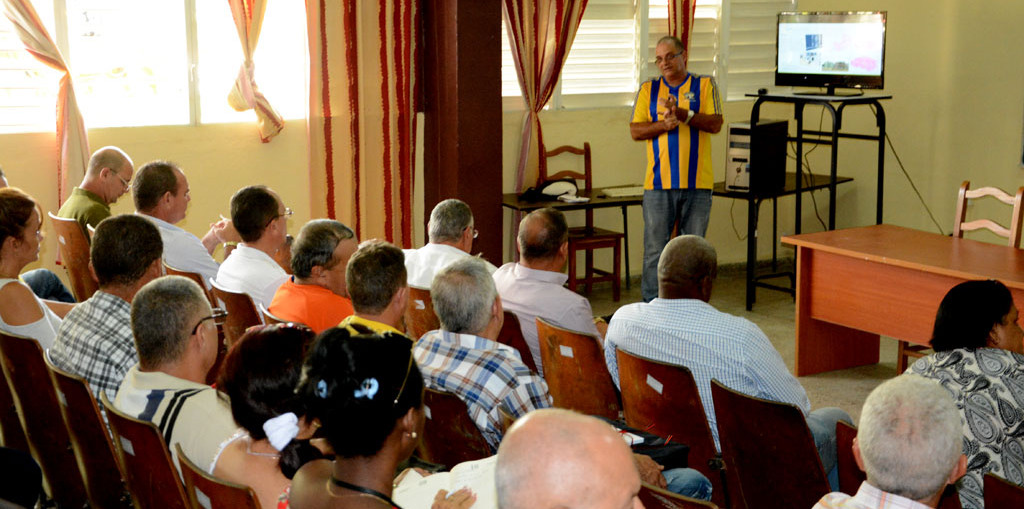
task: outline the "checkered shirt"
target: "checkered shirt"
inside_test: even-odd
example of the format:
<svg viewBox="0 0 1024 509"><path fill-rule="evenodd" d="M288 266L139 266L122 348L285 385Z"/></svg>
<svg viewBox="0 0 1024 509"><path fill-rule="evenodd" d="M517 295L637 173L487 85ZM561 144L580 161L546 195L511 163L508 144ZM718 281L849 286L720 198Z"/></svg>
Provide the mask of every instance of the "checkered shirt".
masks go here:
<svg viewBox="0 0 1024 509"><path fill-rule="evenodd" d="M517 351L506 345L473 335L452 333L441 329L426 333L415 345L414 354L427 386L433 389L454 393L467 405L470 416L495 452L503 435L499 405L503 405L514 417L520 417L535 409L546 408L552 405L546 382L524 365Z"/></svg>
<svg viewBox="0 0 1024 509"><path fill-rule="evenodd" d="M907 498L885 492L869 484L865 481L861 485L856 495L852 496L839 492L835 492L825 495L812 509L927 509L931 507Z"/></svg>
<svg viewBox="0 0 1024 509"><path fill-rule="evenodd" d="M82 376L87 380L97 399L101 390L105 391L109 399L113 401L119 386L129 370L138 360L130 324L130 304L121 298L98 290L90 299L74 307L64 319L58 332L54 346L50 350L51 359L56 366L69 372Z"/></svg>

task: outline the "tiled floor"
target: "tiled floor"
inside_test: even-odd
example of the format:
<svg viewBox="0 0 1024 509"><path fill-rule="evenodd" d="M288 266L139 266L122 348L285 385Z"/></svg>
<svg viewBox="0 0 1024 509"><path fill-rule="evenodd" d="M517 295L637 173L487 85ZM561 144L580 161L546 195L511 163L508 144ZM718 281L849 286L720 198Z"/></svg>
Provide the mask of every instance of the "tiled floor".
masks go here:
<svg viewBox="0 0 1024 509"><path fill-rule="evenodd" d="M770 339L788 366L792 369L794 362L795 335L794 326L795 307L793 298L789 294L763 289L757 289L757 300L752 311L745 311L745 287L743 274L738 267L721 267L713 292L711 304L722 311L747 318L757 324ZM888 338L882 338L879 364L826 373L798 378L808 393L813 408L828 406L837 406L849 412L856 423L864 400L871 390L886 379L895 376L896 354L896 342ZM619 306L641 300L638 279L634 279L630 291L623 284L620 302L612 302L610 285L597 285L589 296L595 315L603 316L613 313Z"/></svg>

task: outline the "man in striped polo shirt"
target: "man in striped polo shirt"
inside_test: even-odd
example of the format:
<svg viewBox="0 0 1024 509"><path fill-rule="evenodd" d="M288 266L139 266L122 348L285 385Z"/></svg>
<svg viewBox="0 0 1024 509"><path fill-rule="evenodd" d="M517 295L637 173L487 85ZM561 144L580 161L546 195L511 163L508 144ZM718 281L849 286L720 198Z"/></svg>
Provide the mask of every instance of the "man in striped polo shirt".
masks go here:
<svg viewBox="0 0 1024 509"><path fill-rule="evenodd" d="M657 265L661 252L677 226L679 234L704 235L709 221L713 182L710 135L720 131L723 123L721 104L713 77L689 74L686 69L686 50L679 39L669 36L661 38L656 47L656 62L662 76L642 84L635 100L630 132L633 139L646 141L647 169L644 183L643 212L645 227L642 291L644 300L649 302L658 296Z"/></svg>

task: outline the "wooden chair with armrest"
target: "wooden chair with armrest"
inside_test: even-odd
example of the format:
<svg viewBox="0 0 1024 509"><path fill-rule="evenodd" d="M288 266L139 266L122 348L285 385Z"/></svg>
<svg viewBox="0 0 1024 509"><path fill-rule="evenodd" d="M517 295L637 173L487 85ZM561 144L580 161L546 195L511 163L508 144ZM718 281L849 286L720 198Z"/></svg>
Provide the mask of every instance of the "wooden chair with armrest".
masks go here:
<svg viewBox="0 0 1024 509"><path fill-rule="evenodd" d="M89 268L90 256L90 246L89 241L77 220L58 217L50 211L48 214L57 236L62 262L69 277L75 299L79 302L83 302L93 295L98 288L98 283L94 278Z"/></svg>
<svg viewBox="0 0 1024 509"><path fill-rule="evenodd" d="M190 504L166 444L160 432L153 423L137 419L116 409L103 392L100 399L106 411L117 453L125 472L125 478L137 507L141 509L188 509Z"/></svg>
<svg viewBox="0 0 1024 509"><path fill-rule="evenodd" d="M116 453L98 404L86 379L55 367L47 356L46 363L54 382L66 422L73 447L82 462L86 487L93 508L132 508L131 494L128 492L121 467L116 458Z"/></svg>
<svg viewBox="0 0 1024 509"><path fill-rule="evenodd" d="M0 357L3 371L7 379L22 422L22 426L34 457L39 462L51 497L61 507L77 508L85 506L89 500L82 474L58 401L56 392L44 359L44 353L39 343L33 339L0 333Z"/></svg>
<svg viewBox="0 0 1024 509"><path fill-rule="evenodd" d="M406 333L410 338L417 339L421 337L427 332L439 329L440 325L439 319L434 310L430 290L409 286L409 296L405 314Z"/></svg>
<svg viewBox="0 0 1024 509"><path fill-rule="evenodd" d="M717 509L719 506L712 502L695 499L670 492L643 482L639 494L639 498L646 509Z"/></svg>
<svg viewBox="0 0 1024 509"><path fill-rule="evenodd" d="M623 233L596 227L594 225L593 210L589 209L585 211L585 225L581 227L573 227L569 229L568 289L575 291L578 284L584 284L587 293L591 292L592 284L598 282L611 281L613 290L613 300L617 302L620 298L621 276L621 247L624 237ZM583 143L583 148L566 145L547 151L541 145L538 185L548 181L569 178L584 182L583 190L588 193L592 190L592 165L590 143ZM548 160L562 154L574 154L583 157L584 172L565 170L549 175L548 170ZM613 262L612 269L608 271L594 267L593 251L607 248L613 250ZM576 256L577 251L585 251L584 277L578 279Z"/></svg>
<svg viewBox="0 0 1024 509"><path fill-rule="evenodd" d="M199 285L204 291L212 307L218 307L221 305L211 291L213 290L204 283L202 275L195 272L191 272L176 268L164 263L165 273L168 275L175 275L189 278Z"/></svg>
<svg viewBox="0 0 1024 509"><path fill-rule="evenodd" d="M5 447L19 450L28 453L32 453L19 417L18 412L9 383L5 374L0 371L3 378L0 382L0 443Z"/></svg>
<svg viewBox="0 0 1024 509"><path fill-rule="evenodd" d="M228 347L235 343L246 331L250 327L263 324L262 318L254 301L248 294L234 292L223 287L211 278L209 281L214 297L220 301L228 313L224 321L224 331L225 341Z"/></svg>
<svg viewBox="0 0 1024 509"><path fill-rule="evenodd" d="M991 473L987 473L984 477L983 485L984 495L985 507L990 508L1009 508L1013 507L1017 508L1024 507L1024 487L1019 486L1009 482Z"/></svg>
<svg viewBox="0 0 1024 509"><path fill-rule="evenodd" d="M419 449L422 459L434 463L444 465L447 470L462 462L485 458L493 454L489 445L477 426L469 416L467 405L456 395L452 393L426 388L424 392L424 408L426 416L421 443Z"/></svg>
<svg viewBox="0 0 1024 509"><path fill-rule="evenodd" d="M251 487L225 481L217 478L207 473L193 463L183 452L180 444L176 444L176 453L190 506L193 509L229 508L236 509L260 509L261 505Z"/></svg>
<svg viewBox="0 0 1024 509"><path fill-rule="evenodd" d="M960 186L958 193L953 232L953 237L963 238L965 232L983 229L987 230L994 234L1007 239L1007 246L1019 248L1024 227L1024 185L1018 188L1014 196L998 188L992 187L983 187L975 189L970 189L970 181L965 179ZM1012 209L1008 228L999 223L987 218L967 220L967 210L970 200L980 199L990 197L1013 208ZM910 363L909 358L919 358L931 353L930 346L914 344L904 341L898 341L897 373L903 373Z"/></svg>
<svg viewBox="0 0 1024 509"><path fill-rule="evenodd" d="M699 471L713 483L712 499L715 504L725 507L729 506L727 481L721 456L717 451L696 384L689 369L652 360L617 349L617 361L624 418L628 426L649 431L664 438L669 438L689 446L688 466Z"/></svg>
<svg viewBox="0 0 1024 509"><path fill-rule="evenodd" d="M574 410L587 415L596 415L616 420L621 416L621 405L619 396L607 368L600 340L596 337L559 327L538 317L536 320L545 379L555 406Z"/></svg>
<svg viewBox="0 0 1024 509"><path fill-rule="evenodd" d="M263 319L263 323L267 325L277 324L294 323L299 323L288 320L282 318L277 316L272 313L261 303L257 305L260 313Z"/></svg>
<svg viewBox="0 0 1024 509"><path fill-rule="evenodd" d="M498 337L497 342L513 347L518 351L524 364L531 369L534 373L538 373L536 363L523 334L518 317L513 313L509 311L504 311L503 324Z"/></svg>
<svg viewBox="0 0 1024 509"><path fill-rule="evenodd" d="M722 454L727 469L734 470L739 487L740 500L731 499L731 508L765 509L800 507L813 507L819 499L831 490L813 438L801 410L793 405L749 396L730 389L713 378L711 386Z"/></svg>

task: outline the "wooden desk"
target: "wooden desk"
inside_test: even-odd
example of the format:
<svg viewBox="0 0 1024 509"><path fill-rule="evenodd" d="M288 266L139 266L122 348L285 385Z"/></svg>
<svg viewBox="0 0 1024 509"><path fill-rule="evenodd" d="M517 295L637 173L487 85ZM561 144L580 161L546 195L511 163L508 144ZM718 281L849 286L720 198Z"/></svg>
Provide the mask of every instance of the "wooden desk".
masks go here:
<svg viewBox="0 0 1024 509"><path fill-rule="evenodd" d="M1009 288L1019 310L1024 306L1024 250L966 239L961 239L884 224L871 226L782 237L782 242L795 246L797 251L796 332L796 375L800 376L879 362L879 334L921 344L929 342L938 305L951 287L966 280L997 279Z"/></svg>

